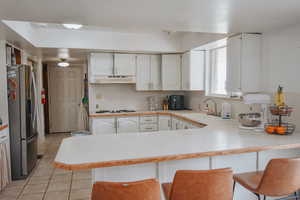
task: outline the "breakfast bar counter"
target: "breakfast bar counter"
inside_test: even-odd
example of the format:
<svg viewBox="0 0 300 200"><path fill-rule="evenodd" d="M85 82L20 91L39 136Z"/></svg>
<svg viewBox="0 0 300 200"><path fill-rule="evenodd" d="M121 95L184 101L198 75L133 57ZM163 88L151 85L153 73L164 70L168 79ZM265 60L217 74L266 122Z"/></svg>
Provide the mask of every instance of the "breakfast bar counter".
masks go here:
<svg viewBox="0 0 300 200"><path fill-rule="evenodd" d="M162 131L147 133L133 133L114 135L103 135L81 136L64 139L55 158L55 167L67 170L72 170L93 169L93 177L94 181L100 180L105 181L132 181L147 178L157 177L161 182L173 181L172 180L177 169L209 169L229 167L233 168L235 173L259 170L263 170L270 159L282 157L291 157L300 156L300 133L295 133L289 136L271 135L265 133L239 129L237 120L224 120L216 117L208 116L198 113L179 113L184 117L207 125L202 128L185 130ZM256 199L251 194L239 187L237 189L237 199Z"/></svg>
<svg viewBox="0 0 300 200"><path fill-rule="evenodd" d="M165 131L160 131L153 133L137 133L117 135L95 135L89 136L68 138L63 140L55 160L55 167L70 170L89 169L93 168L118 166L154 162L158 162L174 160L178 160L201 157L205 157L265 151L267 150L286 149L300 148L300 133L295 133L289 136L271 135L261 132L242 130L238 128L238 123L234 120L226 120L194 113L185 113L181 116L195 121L199 120L201 124L207 124L207 126L197 129Z"/></svg>

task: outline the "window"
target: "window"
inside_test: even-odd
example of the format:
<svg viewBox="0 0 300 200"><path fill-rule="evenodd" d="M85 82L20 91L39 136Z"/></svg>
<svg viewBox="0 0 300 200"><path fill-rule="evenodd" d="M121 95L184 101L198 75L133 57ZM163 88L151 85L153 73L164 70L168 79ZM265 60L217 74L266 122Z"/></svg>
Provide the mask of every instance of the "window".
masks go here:
<svg viewBox="0 0 300 200"><path fill-rule="evenodd" d="M226 46L222 46L217 48L211 49L207 51L208 55L208 59L206 64L208 69L208 76L207 85L208 83L207 94L209 96L219 96L223 97L227 96L226 87L227 67L227 48Z"/></svg>

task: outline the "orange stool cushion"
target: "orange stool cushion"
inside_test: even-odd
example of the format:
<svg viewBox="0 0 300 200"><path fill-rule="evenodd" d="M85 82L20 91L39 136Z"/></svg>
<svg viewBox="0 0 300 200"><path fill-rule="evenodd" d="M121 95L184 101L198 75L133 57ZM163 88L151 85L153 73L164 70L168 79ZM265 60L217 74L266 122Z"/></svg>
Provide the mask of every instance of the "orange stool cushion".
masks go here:
<svg viewBox="0 0 300 200"><path fill-rule="evenodd" d="M112 182L96 182L93 186L92 196L92 200L160 200L160 186L157 180L153 179L149 179L147 180L132 182L120 182L116 183Z"/></svg>
<svg viewBox="0 0 300 200"><path fill-rule="evenodd" d="M249 190L256 193L260 182L262 178L264 171L259 171L257 172L250 172L246 173L236 174L233 176L233 179L241 185L248 189Z"/></svg>

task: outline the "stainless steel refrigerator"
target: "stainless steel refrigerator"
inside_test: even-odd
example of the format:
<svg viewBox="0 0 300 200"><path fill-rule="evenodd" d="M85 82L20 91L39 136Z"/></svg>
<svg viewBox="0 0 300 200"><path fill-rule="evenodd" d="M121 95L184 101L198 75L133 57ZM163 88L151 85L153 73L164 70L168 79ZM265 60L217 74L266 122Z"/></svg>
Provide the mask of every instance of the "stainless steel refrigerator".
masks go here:
<svg viewBox="0 0 300 200"><path fill-rule="evenodd" d="M30 66L22 65L12 66L7 67L8 93L9 118L10 130L10 145L11 157L12 179L14 180L23 179L27 177L35 166L37 159L37 119L36 121L37 112L35 102L36 97L35 94L35 88L33 74L31 70Z"/></svg>

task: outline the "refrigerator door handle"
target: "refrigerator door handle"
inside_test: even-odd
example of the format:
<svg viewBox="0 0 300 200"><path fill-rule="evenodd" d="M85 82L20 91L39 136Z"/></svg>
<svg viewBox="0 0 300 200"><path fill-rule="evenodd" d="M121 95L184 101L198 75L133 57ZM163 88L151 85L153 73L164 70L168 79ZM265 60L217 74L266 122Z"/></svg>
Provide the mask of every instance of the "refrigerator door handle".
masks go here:
<svg viewBox="0 0 300 200"><path fill-rule="evenodd" d="M35 76L33 70L34 69L30 69L31 77L31 81L30 81L33 88L33 96L35 105L31 105L34 106L34 110L32 123L32 127L36 128L38 128L34 126L36 125L35 120L37 120L37 104L38 104L36 91Z"/></svg>

